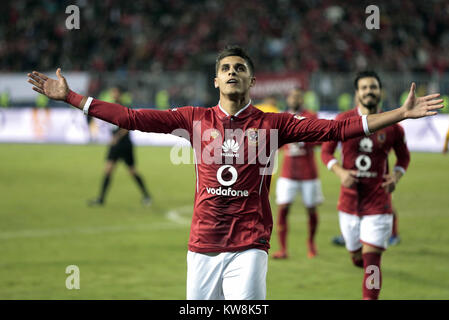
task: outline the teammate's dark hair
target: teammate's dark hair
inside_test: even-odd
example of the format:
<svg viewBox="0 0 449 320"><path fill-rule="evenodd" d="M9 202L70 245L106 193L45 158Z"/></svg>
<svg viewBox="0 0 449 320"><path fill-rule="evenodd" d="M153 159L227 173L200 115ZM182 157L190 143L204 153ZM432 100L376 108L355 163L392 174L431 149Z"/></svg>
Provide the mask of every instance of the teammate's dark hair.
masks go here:
<svg viewBox="0 0 449 320"><path fill-rule="evenodd" d="M251 75L254 75L254 65L251 58L249 56L244 49L237 45L228 45L219 53L216 59L216 66L215 64L216 73L217 75L220 62L223 58L230 56L238 56L244 59L247 63L249 67Z"/></svg>
<svg viewBox="0 0 449 320"><path fill-rule="evenodd" d="M376 72L372 71L364 71L357 73L354 83L355 90L358 90L358 81L363 78L372 77L376 78L379 84L379 87L382 88L382 84L379 77Z"/></svg>

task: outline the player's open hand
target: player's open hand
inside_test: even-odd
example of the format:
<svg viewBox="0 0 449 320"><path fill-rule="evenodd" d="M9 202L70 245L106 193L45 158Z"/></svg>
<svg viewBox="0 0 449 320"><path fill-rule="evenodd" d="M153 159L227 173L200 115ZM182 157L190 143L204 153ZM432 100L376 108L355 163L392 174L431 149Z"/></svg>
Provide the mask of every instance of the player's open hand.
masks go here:
<svg viewBox="0 0 449 320"><path fill-rule="evenodd" d="M69 91L69 88L65 78L61 74L61 70L59 67L56 72L57 80L52 79L43 74L36 71L27 74L28 78L29 76L28 82L33 85L33 90L37 92L45 95L49 98L56 100L65 100Z"/></svg>
<svg viewBox="0 0 449 320"><path fill-rule="evenodd" d="M358 172L357 170L342 170L340 174L339 175L341 182L342 186L346 187L347 188L351 188L354 184L358 182L357 176Z"/></svg>
<svg viewBox="0 0 449 320"><path fill-rule="evenodd" d="M381 185L382 189L383 187L387 193L392 193L395 189L397 181L397 180L396 176L390 174L386 174L382 177L384 178L384 182Z"/></svg>
<svg viewBox="0 0 449 320"><path fill-rule="evenodd" d="M404 110L404 114L405 118L418 118L435 115L437 114L436 110L443 108L443 99L436 99L441 95L438 93L429 95L422 97L416 97L415 92L416 88L416 84L413 82L411 86L410 91L407 98L402 107Z"/></svg>

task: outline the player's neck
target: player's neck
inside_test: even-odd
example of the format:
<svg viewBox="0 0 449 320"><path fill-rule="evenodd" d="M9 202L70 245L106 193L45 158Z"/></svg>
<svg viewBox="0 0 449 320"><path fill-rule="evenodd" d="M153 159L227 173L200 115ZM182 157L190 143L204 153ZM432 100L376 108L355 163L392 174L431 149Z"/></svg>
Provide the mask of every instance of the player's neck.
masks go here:
<svg viewBox="0 0 449 320"><path fill-rule="evenodd" d="M357 108L362 115L366 115L379 113L380 109L379 106L376 106L376 108L372 108L372 109L362 106L364 105L359 104Z"/></svg>
<svg viewBox="0 0 449 320"><path fill-rule="evenodd" d="M296 109L294 108L289 108L289 112L293 114L298 114L302 112L303 112L303 108L301 107L300 107Z"/></svg>
<svg viewBox="0 0 449 320"><path fill-rule="evenodd" d="M249 96L244 96L239 98L233 99L229 99L228 97L224 96L223 97L221 94L219 103L221 108L226 111L229 115L234 115L247 105L250 101L250 100Z"/></svg>

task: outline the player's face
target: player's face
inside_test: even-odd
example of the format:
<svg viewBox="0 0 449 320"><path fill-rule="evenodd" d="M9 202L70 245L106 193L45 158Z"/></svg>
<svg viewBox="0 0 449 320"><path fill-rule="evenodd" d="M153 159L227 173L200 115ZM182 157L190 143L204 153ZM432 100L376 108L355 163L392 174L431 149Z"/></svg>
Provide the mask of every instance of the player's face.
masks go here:
<svg viewBox="0 0 449 320"><path fill-rule="evenodd" d="M114 88L111 89L111 95L112 99L116 102L118 102L120 97L120 93L119 89L114 87Z"/></svg>
<svg viewBox="0 0 449 320"><path fill-rule="evenodd" d="M294 89L290 91L287 97L287 105L289 109L296 111L298 111L301 107L303 103L303 96L302 91L297 89Z"/></svg>
<svg viewBox="0 0 449 320"><path fill-rule="evenodd" d="M249 67L246 61L242 58L238 56L229 56L224 58L220 61L217 73L215 80L214 78L215 87L219 89L221 94L230 96L234 95L239 96L244 95L248 93L250 88L255 84L255 79L252 75Z"/></svg>
<svg viewBox="0 0 449 320"><path fill-rule="evenodd" d="M362 78L358 80L358 88L356 91L357 100L365 107L369 109L373 109L376 108L380 101L381 95L381 91L379 83L376 78L372 77L365 77L367 78Z"/></svg>

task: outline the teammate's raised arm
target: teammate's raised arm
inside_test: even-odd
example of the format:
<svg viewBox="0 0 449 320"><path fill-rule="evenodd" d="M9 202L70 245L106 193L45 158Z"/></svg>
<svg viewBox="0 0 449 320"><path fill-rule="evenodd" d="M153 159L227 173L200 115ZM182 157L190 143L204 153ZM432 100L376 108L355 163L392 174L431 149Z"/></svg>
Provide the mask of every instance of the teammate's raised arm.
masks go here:
<svg viewBox="0 0 449 320"><path fill-rule="evenodd" d="M443 99L437 99L440 95L439 93L428 95L423 97L417 98L415 94L416 84L413 82L410 89L408 97L402 106L396 109L389 111L376 114L371 114L367 116L367 130L371 133L406 119L413 119L436 115L437 114L437 110L443 108Z"/></svg>

